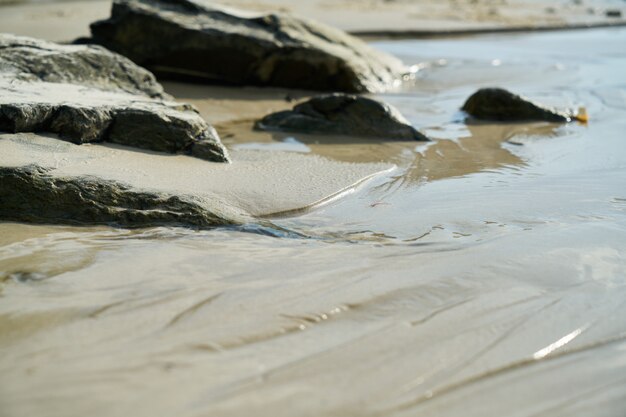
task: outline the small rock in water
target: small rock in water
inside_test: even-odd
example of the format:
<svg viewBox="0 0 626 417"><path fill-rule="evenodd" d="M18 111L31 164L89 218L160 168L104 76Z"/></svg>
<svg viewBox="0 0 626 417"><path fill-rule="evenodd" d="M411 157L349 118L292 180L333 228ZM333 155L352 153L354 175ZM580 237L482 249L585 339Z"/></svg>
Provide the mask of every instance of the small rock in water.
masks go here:
<svg viewBox="0 0 626 417"><path fill-rule="evenodd" d="M620 18L622 15L621 11L616 9L612 9L610 10L606 10L605 16L615 18Z"/></svg>
<svg viewBox="0 0 626 417"><path fill-rule="evenodd" d="M125 58L98 46L74 45L61 45L36 39L0 34L0 88L3 93L0 97L0 131L12 132L43 132L56 133L62 138L77 144L104 141L151 150L171 153L182 152L215 162L228 162L228 155L215 130L204 121L192 106L173 102L151 73Z"/></svg>
<svg viewBox="0 0 626 417"><path fill-rule="evenodd" d="M322 91L364 92L384 90L410 71L396 58L375 50L364 42L341 31L316 22L281 13L262 15L240 11L220 9L195 0L114 0L111 16L108 20L95 22L91 25L92 41L119 53L163 76L191 78L223 83L286 87Z"/></svg>
<svg viewBox="0 0 626 417"><path fill-rule="evenodd" d="M478 119L496 121L512 122L533 121L562 122L569 122L575 117L535 103L501 88L485 88L479 90L467 99L461 110Z"/></svg>
<svg viewBox="0 0 626 417"><path fill-rule="evenodd" d="M370 137L393 140L414 140L429 141L427 137L414 128L401 114L397 109L383 102L360 96L337 93L333 94L318 96L297 105L291 110L269 114L255 124L256 129L270 131L281 131L316 134Z"/></svg>

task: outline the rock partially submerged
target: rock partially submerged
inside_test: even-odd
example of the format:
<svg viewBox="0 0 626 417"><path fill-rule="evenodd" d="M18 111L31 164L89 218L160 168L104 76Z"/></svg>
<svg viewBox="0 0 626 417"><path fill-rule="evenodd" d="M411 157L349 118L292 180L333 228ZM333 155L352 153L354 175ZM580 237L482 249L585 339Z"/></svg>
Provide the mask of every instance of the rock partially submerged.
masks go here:
<svg viewBox="0 0 626 417"><path fill-rule="evenodd" d="M191 106L174 102L164 92L151 73L137 66L127 59L97 46L69 46L9 35L0 35L0 89L4 92L0 97L0 131L15 132L48 132L57 134L62 138L78 144L82 143L107 141L139 148L170 153L183 152L211 161L228 162L228 155L215 130L205 122Z"/></svg>
<svg viewBox="0 0 626 417"><path fill-rule="evenodd" d="M223 83L275 86L323 91L363 92L384 90L407 73L407 69L396 59L373 49L363 42L339 30L311 21L284 14L250 15L239 11L219 9L194 0L114 0L111 18L91 24L92 39L87 41L98 43L127 57L159 74L198 78Z"/></svg>
<svg viewBox="0 0 626 417"><path fill-rule="evenodd" d="M414 128L402 115L397 109L385 103L365 97L345 94L329 94L315 97L297 105L291 110L274 113L266 116L255 124L256 129L270 131L282 131L303 133L326 134L380 138L392 140L412 140L429 141L427 137Z"/></svg>
<svg viewBox="0 0 626 417"><path fill-rule="evenodd" d="M461 110L478 119L496 121L512 122L533 121L541 121L562 123L571 121L575 117L535 103L527 99L500 88L484 88L479 90L467 99Z"/></svg>
<svg viewBox="0 0 626 417"><path fill-rule="evenodd" d="M95 224L113 224L128 227L140 227L156 225L203 227L250 223L271 226L267 221L256 218L302 212L334 200L367 179L393 169L392 165L379 163L351 164L309 155L235 150L236 164L213 164L184 155L163 156L158 154L134 151L125 147L107 144L100 146L83 146L32 133L0 134L0 221Z"/></svg>
<svg viewBox="0 0 626 417"><path fill-rule="evenodd" d="M0 167L0 220L63 224L114 224L127 227L142 227L162 225L175 226L193 226L201 228L231 224L231 220L219 216L211 212L190 198L155 192L136 190L129 186L115 181L108 181L94 177L80 177L58 178L49 173L50 169L34 165L20 167Z"/></svg>

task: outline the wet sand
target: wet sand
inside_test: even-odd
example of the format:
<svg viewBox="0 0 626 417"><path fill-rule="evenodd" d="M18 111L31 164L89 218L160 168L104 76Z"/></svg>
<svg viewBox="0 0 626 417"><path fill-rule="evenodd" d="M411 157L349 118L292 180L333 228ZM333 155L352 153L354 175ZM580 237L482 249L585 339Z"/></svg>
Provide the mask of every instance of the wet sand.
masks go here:
<svg viewBox="0 0 626 417"><path fill-rule="evenodd" d="M420 67L416 83L379 96L400 109L411 122L435 139L431 144L387 142L252 132L251 120L268 111L289 107L282 90L211 87L166 83L166 89L181 100L192 101L217 128L236 160L253 167L258 161L275 160L284 176L276 176L281 193L294 196L317 182L297 165L310 163L329 176L315 160L334 165L380 163L397 165L397 170L376 177L341 200L296 215L269 217L277 233L263 233L254 222L243 227L199 231L180 228L123 229L0 224L0 409L5 416L164 415L197 416L538 416L620 416L626 405L626 152L625 30L607 29L578 32L479 36L460 39L385 41L374 45ZM589 124L467 125L457 109L476 88L497 84L548 104L574 108L585 106L591 117ZM95 146L85 151L128 156L124 149ZM297 192L288 188L290 170L296 171ZM175 168L186 157L172 157ZM150 154L137 156L149 165Z"/></svg>

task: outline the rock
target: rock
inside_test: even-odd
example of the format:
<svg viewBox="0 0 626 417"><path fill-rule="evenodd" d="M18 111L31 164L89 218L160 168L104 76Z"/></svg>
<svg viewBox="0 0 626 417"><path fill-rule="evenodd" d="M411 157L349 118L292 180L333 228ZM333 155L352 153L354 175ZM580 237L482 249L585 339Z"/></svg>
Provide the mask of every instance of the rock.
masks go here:
<svg viewBox="0 0 626 417"><path fill-rule="evenodd" d="M394 140L414 140L429 141L427 137L415 129L400 113L397 109L385 103L364 97L337 93L328 95L317 96L305 102L296 105L293 110L277 112L266 116L255 124L256 129L270 131L282 131L331 135L340 135L370 137Z"/></svg>
<svg viewBox="0 0 626 417"><path fill-rule="evenodd" d="M106 141L149 150L172 153L183 152L211 161L228 162L228 155L215 130L204 121L192 106L171 101L151 73L137 66L127 59L96 46L67 46L11 35L0 35L0 88L3 93L0 97L0 131L16 132L49 132L77 144Z"/></svg>
<svg viewBox="0 0 626 417"><path fill-rule="evenodd" d="M408 73L407 69L396 59L373 49L363 42L339 30L311 21L284 14L251 15L238 11L220 9L192 0L114 0L111 18L91 24L92 42L102 45L121 54L163 76L189 77L222 83L270 86L326 91L362 92L383 90Z"/></svg>
<svg viewBox="0 0 626 417"><path fill-rule="evenodd" d="M32 133L0 134L0 221L44 222L49 223L109 224L133 227L160 225L206 228L215 226L248 224L257 227L274 227L265 217L288 213L302 213L336 199L341 194L374 176L391 172L393 165L377 163L345 163L315 156L292 153L271 153L248 150L234 150L237 164L215 164L185 155L161 155L108 144L97 146L83 146Z"/></svg>
<svg viewBox="0 0 626 417"><path fill-rule="evenodd" d="M207 210L192 199L163 193L135 190L125 184L99 179L95 177L80 177L58 178L48 174L49 169L33 165L22 167L0 167L0 219L6 221L65 224L113 224L126 227L142 227L163 225L174 226L193 226L201 228L232 224L230 220L221 217Z"/></svg>
<svg viewBox="0 0 626 417"><path fill-rule="evenodd" d="M5 34L0 34L0 75L5 76L11 75L16 80L32 82L37 81L80 85L108 91L119 91L156 98L172 98L167 95L152 73L136 65L126 58L98 46L87 46L63 45L36 39Z"/></svg>
<svg viewBox="0 0 626 417"><path fill-rule="evenodd" d="M607 17L614 18L621 18L622 16L622 14L620 10L618 9L608 9L610 10L606 10L605 14Z"/></svg>
<svg viewBox="0 0 626 417"><path fill-rule="evenodd" d="M532 121L561 122L569 122L575 117L541 105L532 102L522 97L500 88L485 88L479 90L467 99L461 110L478 119L497 121L513 122Z"/></svg>

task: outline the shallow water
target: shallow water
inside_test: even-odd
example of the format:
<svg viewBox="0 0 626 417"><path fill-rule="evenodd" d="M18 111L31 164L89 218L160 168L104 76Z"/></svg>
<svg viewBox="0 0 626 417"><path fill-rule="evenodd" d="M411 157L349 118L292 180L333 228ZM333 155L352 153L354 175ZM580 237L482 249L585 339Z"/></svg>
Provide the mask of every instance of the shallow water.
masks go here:
<svg viewBox="0 0 626 417"><path fill-rule="evenodd" d="M271 219L277 229L250 226L203 231L169 228L130 230L0 224L0 414L8 416L44 415L315 416L620 416L626 408L626 122L626 29L435 40L379 42L375 45L420 66L416 83L383 96L436 141L430 144L327 141L299 135L272 135L248 132L249 121L225 123L220 131L230 146L269 152L311 153L343 161L382 161L396 163L401 170L378 178L339 201L304 214ZM499 85L560 108L585 106L591 118L588 125L523 124L510 126L466 125L457 109L477 87Z"/></svg>

